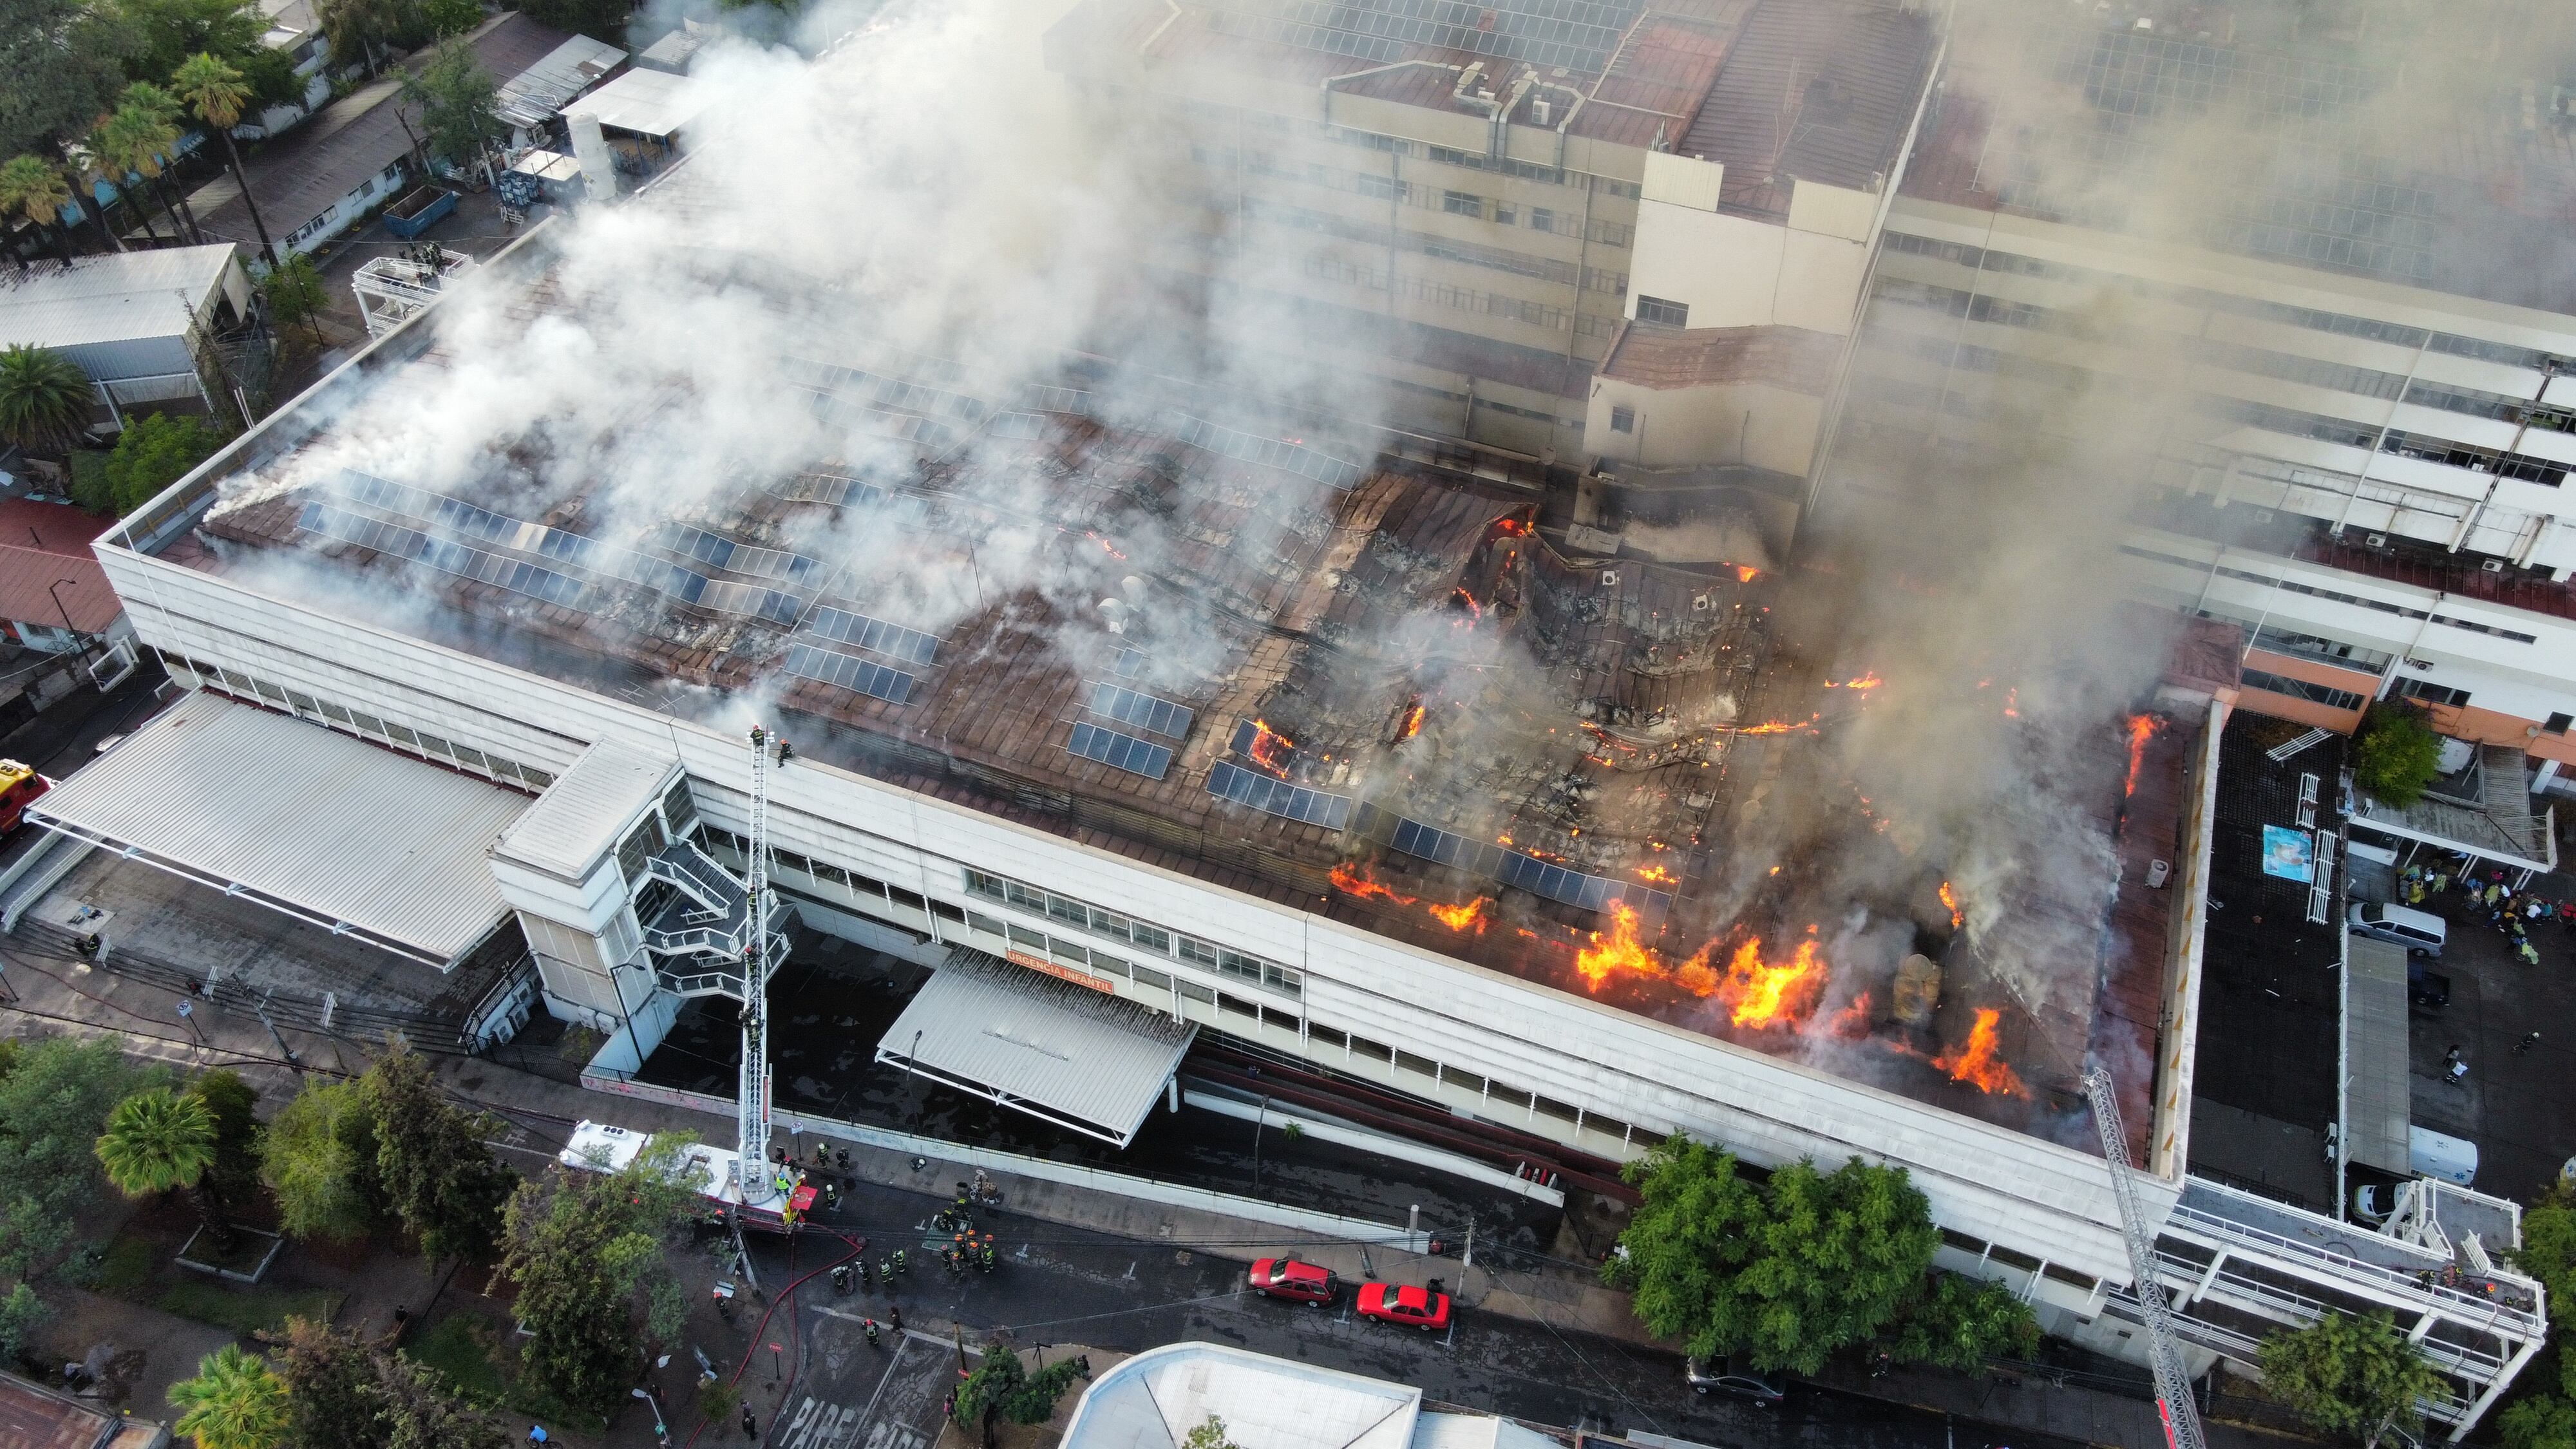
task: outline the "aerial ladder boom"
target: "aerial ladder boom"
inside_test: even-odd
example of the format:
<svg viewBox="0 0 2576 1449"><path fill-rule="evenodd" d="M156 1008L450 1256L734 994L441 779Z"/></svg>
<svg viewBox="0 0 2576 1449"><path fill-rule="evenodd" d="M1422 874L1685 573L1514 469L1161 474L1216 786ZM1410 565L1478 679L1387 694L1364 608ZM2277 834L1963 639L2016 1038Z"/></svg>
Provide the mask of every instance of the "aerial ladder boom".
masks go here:
<svg viewBox="0 0 2576 1449"><path fill-rule="evenodd" d="M2099 1066L2085 1073L2083 1081L2107 1161L2138 1298L2146 1320L2153 1377L2169 1449L2206 1449L2206 1442L2161 1285L2157 1279L2154 1240L2135 1190L2125 1135L2110 1074Z"/></svg>
<svg viewBox="0 0 2576 1449"><path fill-rule="evenodd" d="M746 875L750 927L744 949L740 1065L738 1093L738 1168L744 1205L763 1207L782 1191L768 1159L771 1118L769 1070L766 1053L766 990L772 965L770 945L770 894L767 882L766 804L772 732L757 724L750 729L751 758L748 853Z"/></svg>

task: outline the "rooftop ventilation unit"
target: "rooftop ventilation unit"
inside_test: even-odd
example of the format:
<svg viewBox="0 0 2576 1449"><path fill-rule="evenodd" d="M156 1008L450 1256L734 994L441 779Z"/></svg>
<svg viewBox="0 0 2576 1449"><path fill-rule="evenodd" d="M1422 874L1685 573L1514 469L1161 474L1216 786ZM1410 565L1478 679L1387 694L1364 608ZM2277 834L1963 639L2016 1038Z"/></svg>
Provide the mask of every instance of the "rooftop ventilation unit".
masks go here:
<svg viewBox="0 0 2576 1449"><path fill-rule="evenodd" d="M2367 545L2372 548L2385 548L2388 544L2388 536L2383 533L2372 533L2367 535Z"/></svg>
<svg viewBox="0 0 2576 1449"><path fill-rule="evenodd" d="M2501 574L2505 567L2504 561L2500 559L2488 559L2481 563L2482 571L2492 574Z"/></svg>
<svg viewBox="0 0 2576 1449"><path fill-rule="evenodd" d="M1615 588L1619 582L1619 573L1615 570L1604 570L1600 576L1602 588Z"/></svg>

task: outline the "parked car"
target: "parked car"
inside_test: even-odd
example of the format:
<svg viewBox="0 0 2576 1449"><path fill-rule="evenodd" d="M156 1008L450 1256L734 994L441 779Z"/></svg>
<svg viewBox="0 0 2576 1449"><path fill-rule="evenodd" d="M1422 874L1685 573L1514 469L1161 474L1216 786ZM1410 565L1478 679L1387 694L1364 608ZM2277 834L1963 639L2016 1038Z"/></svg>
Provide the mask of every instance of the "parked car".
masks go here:
<svg viewBox="0 0 2576 1449"><path fill-rule="evenodd" d="M1252 1289L1268 1296L1320 1306L1333 1302L1338 1295L1338 1284L1333 1274L1319 1266L1286 1258L1266 1258L1254 1262L1249 1273L1249 1284Z"/></svg>
<svg viewBox="0 0 2576 1449"><path fill-rule="evenodd" d="M2448 924L2439 916L2399 905L2355 902L2349 909L2348 928L2352 933L2404 946L2413 957L2438 958L2443 954Z"/></svg>
<svg viewBox="0 0 2576 1449"><path fill-rule="evenodd" d="M1776 1406L1786 1398L1786 1380L1779 1375L1756 1370L1731 1358L1706 1359L1694 1356L1685 1360L1685 1380L1692 1390L1699 1394L1724 1393L1764 1407Z"/></svg>
<svg viewBox="0 0 2576 1449"><path fill-rule="evenodd" d="M1445 1328L1451 1322L1452 1298L1445 1292L1426 1287L1372 1282L1360 1289L1356 1307L1362 1316L1394 1324L1415 1327L1427 1332Z"/></svg>
<svg viewBox="0 0 2576 1449"><path fill-rule="evenodd" d="M2445 1006L2450 999L2452 980L2448 975L2434 971L2419 961L2410 960L2408 971L2408 993L2411 1004L2431 1010L2437 1010Z"/></svg>

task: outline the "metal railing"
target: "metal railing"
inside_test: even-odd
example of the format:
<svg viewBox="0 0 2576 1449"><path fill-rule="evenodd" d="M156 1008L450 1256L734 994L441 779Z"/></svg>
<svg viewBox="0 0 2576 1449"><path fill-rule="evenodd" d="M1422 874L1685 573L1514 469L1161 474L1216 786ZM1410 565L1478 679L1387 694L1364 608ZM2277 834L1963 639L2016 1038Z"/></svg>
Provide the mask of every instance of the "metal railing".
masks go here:
<svg viewBox="0 0 2576 1449"><path fill-rule="evenodd" d="M2179 1203L2172 1210L2165 1230L2214 1239L2217 1246L2248 1248L2265 1255L2291 1257L2353 1285L2419 1302L2428 1300L2460 1316L2488 1323L2510 1319L2509 1331L2524 1337L2538 1336L2542 1326L2532 1313L2498 1299L2466 1292L2441 1283L2425 1281L2422 1272L2437 1272L2448 1265L2428 1264L2420 1273L2394 1268L2237 1222Z"/></svg>

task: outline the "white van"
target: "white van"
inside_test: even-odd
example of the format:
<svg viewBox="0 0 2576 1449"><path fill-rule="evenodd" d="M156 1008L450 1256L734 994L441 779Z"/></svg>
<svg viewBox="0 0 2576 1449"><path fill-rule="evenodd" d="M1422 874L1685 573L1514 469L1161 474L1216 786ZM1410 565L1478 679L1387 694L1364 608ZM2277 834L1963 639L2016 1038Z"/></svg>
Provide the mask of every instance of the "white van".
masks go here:
<svg viewBox="0 0 2576 1449"><path fill-rule="evenodd" d="M2439 1179L2464 1188L2473 1185L2477 1174L2479 1154L2475 1143L2422 1127L2410 1125L2410 1165L2415 1174Z"/></svg>
<svg viewBox="0 0 2576 1449"><path fill-rule="evenodd" d="M2404 946L2410 955L2431 958L2441 958L2446 943L2447 923L2441 917L2400 905L2355 902L2347 915L2350 932Z"/></svg>

